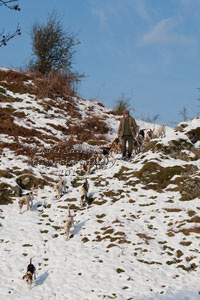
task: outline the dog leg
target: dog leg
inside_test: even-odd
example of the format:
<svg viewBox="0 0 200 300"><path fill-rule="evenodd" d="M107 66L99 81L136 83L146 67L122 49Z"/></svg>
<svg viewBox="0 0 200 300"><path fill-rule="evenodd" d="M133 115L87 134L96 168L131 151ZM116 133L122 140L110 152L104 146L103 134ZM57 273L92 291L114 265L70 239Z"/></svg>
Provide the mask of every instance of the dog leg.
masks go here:
<svg viewBox="0 0 200 300"><path fill-rule="evenodd" d="M69 232L66 232L66 238L64 239L69 240Z"/></svg>

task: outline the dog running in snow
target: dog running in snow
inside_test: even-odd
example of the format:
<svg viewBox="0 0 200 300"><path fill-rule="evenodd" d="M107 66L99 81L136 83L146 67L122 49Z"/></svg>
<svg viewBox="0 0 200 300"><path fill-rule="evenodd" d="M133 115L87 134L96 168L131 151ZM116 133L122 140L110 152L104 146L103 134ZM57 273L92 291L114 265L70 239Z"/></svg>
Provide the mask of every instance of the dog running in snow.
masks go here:
<svg viewBox="0 0 200 300"><path fill-rule="evenodd" d="M81 164L81 168L83 171L84 173L85 171L85 175L91 174L90 173L92 166L90 161L88 161L86 162Z"/></svg>
<svg viewBox="0 0 200 300"><path fill-rule="evenodd" d="M163 125L158 128L153 130L152 137L152 138L156 138L165 137L166 135L166 130L165 126L168 124L169 120L167 120Z"/></svg>
<svg viewBox="0 0 200 300"><path fill-rule="evenodd" d="M61 198L64 193L66 193L66 183L64 179L63 180L61 176L59 176L59 180L57 184L55 185L54 186L54 191L55 189L58 193L56 197L57 199Z"/></svg>
<svg viewBox="0 0 200 300"><path fill-rule="evenodd" d="M24 205L27 205L27 211L30 210L31 207L32 209L34 197L33 192L33 187L32 190L28 193L24 195L23 194L21 198L18 202L19 206L19 211L20 215L22 213L22 209Z"/></svg>
<svg viewBox="0 0 200 300"><path fill-rule="evenodd" d="M31 288L33 280L33 279L36 280L36 269L34 265L32 263L32 259L31 257L29 265L27 266L27 270L25 274L22 278L24 280L26 280L27 284L28 282L29 288Z"/></svg>
<svg viewBox="0 0 200 300"><path fill-rule="evenodd" d="M82 208L88 201L88 195L89 185L87 179L85 181L81 186L81 200L80 204Z"/></svg>
<svg viewBox="0 0 200 300"><path fill-rule="evenodd" d="M64 231L66 236L66 240L70 239L69 238L69 233L71 228L74 227L74 219L72 215L71 216L70 207L72 205L69 205L68 208L68 215L67 215L64 227Z"/></svg>
<svg viewBox="0 0 200 300"><path fill-rule="evenodd" d="M114 157L113 155L118 153L118 148L110 147L104 147L103 149L102 147L99 153L97 153L96 157L97 165L102 166L102 163L107 165L109 161L109 157L113 158L112 159L112 161L114 161Z"/></svg>

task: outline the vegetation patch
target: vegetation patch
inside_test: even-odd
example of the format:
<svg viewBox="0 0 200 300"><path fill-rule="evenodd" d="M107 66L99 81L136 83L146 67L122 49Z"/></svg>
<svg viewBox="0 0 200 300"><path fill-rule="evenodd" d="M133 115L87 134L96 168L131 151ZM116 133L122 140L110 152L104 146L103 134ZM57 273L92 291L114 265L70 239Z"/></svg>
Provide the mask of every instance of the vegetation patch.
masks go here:
<svg viewBox="0 0 200 300"><path fill-rule="evenodd" d="M63 228L60 226L54 226L52 225L53 228L57 231L61 229Z"/></svg>
<svg viewBox="0 0 200 300"><path fill-rule="evenodd" d="M146 235L147 234L141 233L137 233L137 236L144 240L146 242L144 243L148 245L149 244L149 240L155 239L151 237Z"/></svg>
<svg viewBox="0 0 200 300"><path fill-rule="evenodd" d="M96 215L97 218L103 218L107 215L104 214L100 214L102 215Z"/></svg>
<svg viewBox="0 0 200 300"><path fill-rule="evenodd" d="M157 204L154 202L152 202L148 204L139 204L139 206L144 207L153 205Z"/></svg>
<svg viewBox="0 0 200 300"><path fill-rule="evenodd" d="M188 220L185 220L189 223L200 223L200 217L199 216L195 216L190 219Z"/></svg>
<svg viewBox="0 0 200 300"><path fill-rule="evenodd" d="M189 246L193 243L190 241L182 241L181 240L180 245L185 246Z"/></svg>
<svg viewBox="0 0 200 300"><path fill-rule="evenodd" d="M13 178L13 176L9 171L5 170L0 170L0 178L4 177L7 178Z"/></svg>
<svg viewBox="0 0 200 300"><path fill-rule="evenodd" d="M190 217L191 217L197 214L196 213L196 212L192 210L188 211L189 218Z"/></svg>
<svg viewBox="0 0 200 300"><path fill-rule="evenodd" d="M200 141L200 127L196 127L198 128L192 129L192 130L187 132L186 134L194 145L197 141Z"/></svg>
<svg viewBox="0 0 200 300"><path fill-rule="evenodd" d="M114 231L115 230L111 228L109 229L107 229L104 233L103 231L104 236L106 234L112 234Z"/></svg>
<svg viewBox="0 0 200 300"><path fill-rule="evenodd" d="M176 253L177 257L179 258L184 255L182 251L181 250L177 250Z"/></svg>
<svg viewBox="0 0 200 300"><path fill-rule="evenodd" d="M139 259L138 260L138 261L149 265L157 264L158 265L162 265L162 263L154 261L147 261Z"/></svg>
<svg viewBox="0 0 200 300"><path fill-rule="evenodd" d="M78 200L75 198L67 198L63 201L66 202L76 202Z"/></svg>
<svg viewBox="0 0 200 300"><path fill-rule="evenodd" d="M115 173L113 177L119 179L117 180L122 180L127 181L127 171L128 171L132 170L128 168L123 166L119 171L120 172Z"/></svg>
<svg viewBox="0 0 200 300"><path fill-rule="evenodd" d="M194 199L199 197L200 183L200 178L196 177L189 177L189 175L186 179L186 177L181 178L181 179L178 185L178 188L181 195L180 201L190 201Z"/></svg>
<svg viewBox="0 0 200 300"><path fill-rule="evenodd" d="M169 265L180 263L182 260L174 258L172 261L166 261L166 264Z"/></svg>
<svg viewBox="0 0 200 300"><path fill-rule="evenodd" d="M103 193L105 196L111 198L115 196L120 196L120 193L115 193L114 191L110 190L111 191L107 191Z"/></svg>
<svg viewBox="0 0 200 300"><path fill-rule="evenodd" d="M129 199L129 203L135 203L136 201L132 199Z"/></svg>
<svg viewBox="0 0 200 300"><path fill-rule="evenodd" d="M178 265L177 268L181 268L183 270L187 272L194 270L193 269L191 266L187 267L184 265Z"/></svg>
<svg viewBox="0 0 200 300"><path fill-rule="evenodd" d="M54 234L53 233L52 238L56 238L60 235L57 234Z"/></svg>
<svg viewBox="0 0 200 300"><path fill-rule="evenodd" d="M93 200L93 204L98 205L100 206L105 204L106 202L107 204L107 200L99 199L97 201L97 198L94 202Z"/></svg>
<svg viewBox="0 0 200 300"><path fill-rule="evenodd" d="M89 239L86 237L85 236L82 240L83 243L89 242Z"/></svg>
<svg viewBox="0 0 200 300"><path fill-rule="evenodd" d="M120 268L117 268L117 273L121 273L126 271Z"/></svg>
<svg viewBox="0 0 200 300"><path fill-rule="evenodd" d="M179 212L183 210L176 208L175 208L164 208L165 211L170 212Z"/></svg>
<svg viewBox="0 0 200 300"><path fill-rule="evenodd" d="M109 243L111 244L108 244L106 248L119 247L115 244L113 243Z"/></svg>
<svg viewBox="0 0 200 300"><path fill-rule="evenodd" d="M169 184L175 184L178 186L173 190L179 190L182 195L183 199L184 193L191 184L190 193L190 198L194 198L197 193L197 188L199 191L200 185L200 179L195 178L191 180L190 176L191 172L196 172L197 168L191 165L186 165L185 167L179 166L168 167L164 168L155 162L147 162L140 170L133 173L147 189L153 189L161 193ZM199 181L199 184L196 189L192 193L192 186L198 183L195 181ZM178 175L178 178L173 179L173 177ZM184 184L180 182L184 179ZM187 187L186 189L185 184Z"/></svg>
<svg viewBox="0 0 200 300"><path fill-rule="evenodd" d="M0 184L0 205L5 205L13 203L13 197L15 197L19 196L20 192L20 188L16 185L15 187L11 186L8 184L4 182L3 182L1 183Z"/></svg>
<svg viewBox="0 0 200 300"><path fill-rule="evenodd" d="M24 170L22 174L16 180L18 185L23 189L29 190L33 187L37 188L42 185L44 186L45 185L48 183L46 180L40 178L36 178L32 173L31 175L31 171L27 170Z"/></svg>
<svg viewBox="0 0 200 300"><path fill-rule="evenodd" d="M41 233L48 233L48 230L40 230Z"/></svg>
<svg viewBox="0 0 200 300"><path fill-rule="evenodd" d="M182 232L183 234L187 236L191 234L191 233L195 233L200 234L200 227L198 226L193 226L195 227L187 228L183 228L178 231L178 232Z"/></svg>
<svg viewBox="0 0 200 300"><path fill-rule="evenodd" d="M74 179L71 183L73 187L78 187L82 185L82 178L78 177L74 178Z"/></svg>
<svg viewBox="0 0 200 300"><path fill-rule="evenodd" d="M163 246L163 250L170 249L168 250L174 251L175 249L169 246L165 245Z"/></svg>

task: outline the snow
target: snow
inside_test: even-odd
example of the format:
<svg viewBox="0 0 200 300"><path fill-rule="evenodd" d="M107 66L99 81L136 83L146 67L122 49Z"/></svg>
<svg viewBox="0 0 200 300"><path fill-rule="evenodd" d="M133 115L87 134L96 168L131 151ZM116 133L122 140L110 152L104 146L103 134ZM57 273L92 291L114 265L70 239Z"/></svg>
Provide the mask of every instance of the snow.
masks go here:
<svg viewBox="0 0 200 300"><path fill-rule="evenodd" d="M158 153L149 152L135 156L131 161L120 161L121 154L116 155L114 166L111 161L103 169L95 170L87 178L90 186L88 195L94 199L91 205L80 209L80 185L84 182L85 176L80 175L80 162L71 167L61 166L57 168L38 164L34 167L29 166L25 155L17 156L11 151L5 148L1 157L1 170L12 170L16 167L20 170L30 169L36 177L42 179L44 175L52 179L52 184L34 190L34 204L29 212L25 206L19 215L18 197L15 197L13 203L5 206L0 205L0 249L1 253L0 276L0 288L1 300L24 299L44 300L48 299L63 300L86 300L111 299L126 300L130 299L139 300L200 300L199 279L200 275L199 262L200 258L199 241L199 234L194 232L186 235L180 230L198 226L198 223L189 222L189 212L194 211L198 217L200 208L199 197L189 201L180 201L180 193L173 189L177 186L171 183L161 192L152 189L148 189L134 176L134 172L140 170L146 161L157 162L161 167L194 165L200 167L199 160L187 162L169 157L166 159ZM112 131L107 135L111 140L116 137L117 129L119 122L114 116L109 115L106 108L99 107L96 102L77 99L83 116L87 117L87 109L92 106L95 114L102 114L109 116L108 123ZM199 118L186 123L187 126L182 133L176 132L171 127L166 127L166 137L158 140L164 145L168 145L171 140L182 138L189 141L185 133L200 126ZM66 242L63 228L69 202L75 206L71 210L75 220L75 228L70 231L70 239ZM22 278L31 257L37 270L37 278L30 289ZM50 128L50 123L63 125L63 120L56 117L53 121L42 117L38 118L36 111L29 112L30 116L36 123L33 127ZM67 183L67 192L60 199L56 199L56 193L53 188L54 181L58 180L60 174ZM15 187L16 177L10 178L1 177L0 181ZM153 128L152 124L137 120L140 128ZM123 178L119 180L116 175L123 168L127 168ZM82 143L81 150L95 149L86 143ZM11 142L11 137L2 134L1 141ZM17 124L30 127L24 120L17 120ZM26 107L25 102L18 102L16 108L21 109L19 105ZM190 264L195 264L198 268L192 269ZM173 176L172 181L179 176ZM77 145L74 149L81 149ZM30 102L35 100L29 97ZM75 178L78 184L74 185Z"/></svg>

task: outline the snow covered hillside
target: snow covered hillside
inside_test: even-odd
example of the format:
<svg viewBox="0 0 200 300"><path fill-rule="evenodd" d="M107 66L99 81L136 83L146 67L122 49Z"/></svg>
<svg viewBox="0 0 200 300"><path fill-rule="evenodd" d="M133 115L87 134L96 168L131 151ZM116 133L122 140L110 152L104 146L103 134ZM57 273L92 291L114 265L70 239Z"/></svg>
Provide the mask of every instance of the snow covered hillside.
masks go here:
<svg viewBox="0 0 200 300"><path fill-rule="evenodd" d="M95 300L102 299L135 300L200 300L199 274L200 251L199 247L200 235L200 118L179 124L174 129L167 127L166 138L151 140L142 152L128 161L122 161L120 153L116 155L114 163L110 161L100 169L93 168L91 174L85 176L81 171L79 162L67 166L60 163L49 165L39 161L45 157L53 160L47 150L52 149L58 145L61 152L70 140L69 136L73 131L70 125L77 126L76 133L82 128L85 133L90 130L85 120L98 117L94 126L103 123L106 132L99 132L101 125L92 131L92 138L77 136L72 143L81 151L85 149L96 149L104 144L108 144L115 138L119 121L111 112L100 104L74 97L69 107L62 101L62 107L57 108L58 102L52 99L39 99L35 94L11 92L5 78L0 84L1 114L1 137L0 202L9 204L0 206L0 249L1 253L0 276L0 295L3 300L18 299ZM23 186L24 192L30 190L34 185L34 205L28 212L24 206L21 214L18 213L19 185ZM22 279L31 256L37 271L37 277L30 290ZM75 222L75 228L70 231L70 239L66 242L63 228L69 203ZM89 183L90 206L80 207L80 188L86 177ZM67 182L67 192L58 200L53 186L58 180L59 175ZM140 128L149 128L153 125L137 121ZM31 159L39 160L37 164L30 164ZM103 143L92 143L99 138ZM73 104L76 116L70 108ZM50 106L44 108L44 102Z"/></svg>

